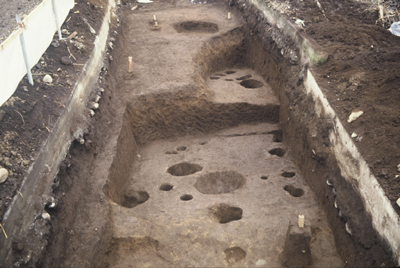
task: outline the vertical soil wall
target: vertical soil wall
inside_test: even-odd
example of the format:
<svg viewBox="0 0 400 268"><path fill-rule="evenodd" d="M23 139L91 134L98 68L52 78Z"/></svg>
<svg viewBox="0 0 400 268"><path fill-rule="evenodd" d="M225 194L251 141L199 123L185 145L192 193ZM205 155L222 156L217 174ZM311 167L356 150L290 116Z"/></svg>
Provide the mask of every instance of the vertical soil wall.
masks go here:
<svg viewBox="0 0 400 268"><path fill-rule="evenodd" d="M303 56L300 61L300 52L293 39L284 34L284 30L272 25L265 20L263 13L250 3L246 1L232 1L230 6L235 6L243 16L247 23L248 32L252 33L244 43L245 47L247 64L262 74L276 92L281 103L280 118L285 142L291 149L291 153L304 178L314 191L326 211L334 233L337 249L347 266L351 267L360 266L390 266L394 264L390 247L387 241L382 238L372 226L371 217L364 206L357 188L341 176L340 169L333 153L329 133L335 126L330 118L324 118L324 112L316 111L316 107L321 107L307 92L305 85L309 60ZM293 58L293 54L299 56Z"/></svg>

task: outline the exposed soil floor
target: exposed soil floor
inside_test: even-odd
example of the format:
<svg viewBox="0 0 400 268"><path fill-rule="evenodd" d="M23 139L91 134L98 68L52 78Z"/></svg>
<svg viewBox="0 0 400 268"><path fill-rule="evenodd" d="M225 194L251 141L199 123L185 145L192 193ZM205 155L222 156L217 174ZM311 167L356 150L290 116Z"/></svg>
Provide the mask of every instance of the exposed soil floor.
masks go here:
<svg viewBox="0 0 400 268"><path fill-rule="evenodd" d="M268 118L268 123L252 116L255 110L271 115L278 104L278 98L272 94L272 87L248 66L238 65L236 57L241 53L241 32L235 30L246 22L223 3L192 4L178 1L157 1L152 4L138 4L123 0L124 31L118 30L118 46L110 58L111 74L102 86L106 89L86 140L92 141L83 145L75 143L61 168L54 194L59 201L58 209L50 211L52 230L46 254L27 261L26 265L38 264L45 267L88 267L94 264L111 267L125 267L133 261L140 266L193 266L201 263L205 266L277 266L289 220L295 221L298 214L304 213L313 226L312 241L313 266L342 266L345 262L338 257L326 218L310 188L304 183L290 156L290 150L280 143L285 150L284 157L269 154L268 150L276 148L271 131L280 129L276 119ZM398 131L399 122L398 107L400 39L375 24L377 12L368 10L368 6L352 1L320 0L326 19L314 1L281 1L281 12L290 20L303 19L305 25L299 27L320 49L329 55L327 63L312 69L324 92L350 134L356 132L357 146L396 209L400 212L395 202L400 195L397 166L400 161ZM86 14L97 31L105 5L100 1L78 1L69 20L64 26L70 33L78 29L78 41L87 47L83 51L70 42L50 47L37 67L36 84L33 88L24 78L10 102L0 109L1 165L12 171L8 181L0 186L1 207L0 216L4 214L11 199L17 192L25 174L66 103L73 86L91 50L94 39L82 19ZM241 173L246 182L230 193L211 195L198 192L196 180L203 175L217 171ZM126 169L112 168L117 175L126 174L114 186L128 193L114 192L110 168L121 147L116 150L121 129L132 129L125 135L135 137L134 150L122 154L129 164ZM198 163L202 170L184 177L170 175L167 168L182 162ZM240 219L221 224L214 211L228 209L237 217L239 209L243 210ZM54 86L39 82L42 73L57 73L57 68L61 68ZM237 118L215 122L211 118L228 106L227 118L239 110ZM67 46L76 58L75 65L61 65L60 56L71 57ZM365 113L353 123L345 123L353 110L361 110ZM200 234L213 234L209 241L184 232L191 228ZM133 56L133 73L127 73L127 56ZM29 246L29 240L25 249L17 253L17 258L25 259ZM289 193L299 187L305 192L300 198ZM282 177L282 171L296 171L293 178ZM194 116L202 118L200 122L185 120ZM182 117L167 117L177 111ZM227 12L232 12L233 19L227 20ZM214 48L225 42L226 49ZM277 216L272 219L264 216L271 213ZM211 63L198 57L213 58ZM184 123L178 127L173 126L175 121ZM154 24L153 15L157 16L158 26ZM262 251L253 242L267 249ZM220 36L230 37L218 42ZM186 115L193 106L194 113ZM198 72L208 74L204 78ZM249 74L248 78L237 79ZM206 48L202 45L212 43Z"/></svg>
<svg viewBox="0 0 400 268"><path fill-rule="evenodd" d="M280 267L279 254L283 251L289 221L297 222L297 215L306 214L312 228L311 252L313 260L313 267L339 267L344 265L335 250L334 240L324 214L320 209L317 201L311 190L304 182L290 158L284 155L286 149L282 143L273 142L273 134L267 134L278 130L278 124L245 125L218 132L211 136L187 137L153 142L139 151L140 158L126 188L126 196L133 190L147 192L149 199L140 204L135 204L134 208L127 203L123 206L112 204L113 238L110 248L106 254L106 260L110 267L226 267ZM232 255L228 254L230 248L234 248ZM188 167L181 167L184 162Z"/></svg>

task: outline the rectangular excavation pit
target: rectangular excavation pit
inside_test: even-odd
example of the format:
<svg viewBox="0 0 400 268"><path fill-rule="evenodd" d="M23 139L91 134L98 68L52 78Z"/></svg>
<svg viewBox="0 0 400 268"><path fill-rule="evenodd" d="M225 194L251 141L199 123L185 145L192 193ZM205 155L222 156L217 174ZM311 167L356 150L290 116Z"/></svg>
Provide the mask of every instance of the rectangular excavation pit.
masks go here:
<svg viewBox="0 0 400 268"><path fill-rule="evenodd" d="M114 230L111 245L106 252L104 262L113 267L125 266L129 264L165 266L223 266L231 264L249 266L269 261L264 266L281 266L279 255L283 248L289 221L296 221L299 214L305 214L313 230L311 251L314 267L327 266L342 266L343 262L337 254L333 236L326 217L310 188L303 182L301 172L293 163L291 150L283 144L279 121L282 108L275 94L284 87L284 72L279 71L275 60L265 51L257 38L246 35L246 28L236 28L205 43L194 57L196 65L194 81L203 81L200 87L207 87L206 96L196 96L196 91L174 94L168 93L142 95L127 105L115 156L104 191L111 202ZM227 91L239 92L236 97L226 100L218 96L218 87L212 84L227 77L226 83L235 83L235 88L227 87ZM244 91L257 90L262 87L264 95L256 94L247 97L246 102L239 102ZM224 251L231 252L231 243L240 248L237 259ZM244 182L226 183L234 175L244 178ZM227 207L243 211L239 218L234 212L226 214ZM256 230L262 230L256 237L252 233ZM244 87L242 81L251 81Z"/></svg>
<svg viewBox="0 0 400 268"><path fill-rule="evenodd" d="M190 45L190 53L182 56L192 61L184 72L185 77L174 87L167 83L157 88L148 86L160 69L146 75L146 59L138 57L134 74L124 77L122 67L113 72L115 80L124 79L113 84L115 91L133 91L125 110L118 139L112 155L114 156L108 175L104 190L111 207L110 224L114 226L112 236L97 252L97 263L114 267L127 265L131 262L164 266L191 266L200 264L204 266L281 266L278 255L283 248L289 220L296 221L299 214L303 214L311 221L314 240L313 266L317 267L331 264L356 266L392 264L388 243L382 239L372 224L370 215L356 186L341 176L341 170L332 151L331 137L335 126L330 117L324 117L325 109L306 92L311 75L305 62L299 61L295 64L282 53L282 43L285 50L297 50L287 36L272 36L276 28L254 18L248 20L246 25L239 27L243 22L236 21L234 27L218 18L219 32L206 37L178 35L179 42L189 42L190 38L195 38L198 46ZM250 70L262 78L262 82L269 85L275 94L272 104L246 103L231 101L217 103L219 96L212 95L208 83L221 80L230 70ZM239 243L234 237L238 228L244 228L243 223L257 216L247 213L255 208L250 204L243 205L234 198L240 196L240 200L252 200L263 195L251 195L251 186L258 187L263 182L284 196L263 200L263 218L258 221L271 220L271 227L252 227L255 233L261 228L259 244L267 242L266 234L271 234L276 247L267 254L263 247L251 246L251 241ZM245 183L237 182L234 190L222 188L220 195L209 194L208 186L200 191L194 187L201 176L207 181L218 180L210 174L241 174L245 179ZM173 26L162 20L152 50L162 43L164 50L178 51L173 40L168 38ZM308 199L317 210L288 209L286 218L279 218L283 209L268 214L268 207L280 204L302 203L303 198ZM118 62L131 50L120 46L122 52L114 52ZM259 167L262 161L280 164L266 169ZM242 10L245 17L258 12L254 7ZM280 144L279 130L283 132L283 152L273 145ZM328 244L330 258L324 258L324 247L319 242ZM173 69L164 68L163 71L178 79ZM135 79L142 81L145 86L135 88ZM151 42L142 44L141 52L151 46ZM273 169L278 165L291 167L287 170ZM180 242L176 249L166 240ZM220 237L228 237L232 243L221 242ZM250 83L245 90L251 90L255 83ZM74 253L78 260L84 253ZM214 246L216 252L206 251ZM161 200L168 200L163 208ZM334 244L328 237L333 234ZM210 225L216 230L207 230ZM176 62L167 63L175 67ZM216 9L224 8L216 4ZM203 227L198 221L206 223ZM341 260L334 254L339 253ZM174 176L170 173L184 175Z"/></svg>

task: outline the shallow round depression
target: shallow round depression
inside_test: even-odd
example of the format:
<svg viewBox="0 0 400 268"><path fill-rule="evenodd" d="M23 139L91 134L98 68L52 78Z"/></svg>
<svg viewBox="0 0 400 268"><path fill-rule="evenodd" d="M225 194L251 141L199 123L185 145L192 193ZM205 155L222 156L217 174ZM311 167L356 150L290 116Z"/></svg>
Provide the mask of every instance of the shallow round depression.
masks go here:
<svg viewBox="0 0 400 268"><path fill-rule="evenodd" d="M195 187L198 191L204 194L217 194L230 193L240 188L244 185L245 181L244 176L236 172L232 171L225 172L217 172L209 173L200 177L196 180Z"/></svg>
<svg viewBox="0 0 400 268"><path fill-rule="evenodd" d="M185 32L206 33L215 33L219 31L219 28L217 24L209 22L197 21L184 21L186 22L182 22L174 24L173 26L178 33Z"/></svg>

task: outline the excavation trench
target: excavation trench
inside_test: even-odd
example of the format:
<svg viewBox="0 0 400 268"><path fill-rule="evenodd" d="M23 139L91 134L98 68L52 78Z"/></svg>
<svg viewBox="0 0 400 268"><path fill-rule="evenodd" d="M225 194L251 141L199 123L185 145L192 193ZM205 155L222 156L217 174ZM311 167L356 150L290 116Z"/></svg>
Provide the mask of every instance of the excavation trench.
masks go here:
<svg viewBox="0 0 400 268"><path fill-rule="evenodd" d="M277 94L284 84L284 74L278 69L274 59L264 50L256 39L248 35L245 27L239 26L205 39L193 57L195 75L190 77L191 86L172 93L149 93L133 99L126 106L116 152L104 190L111 203L113 226L112 242L105 255L104 262L111 267L120 267L134 263L140 266L150 263L155 266L225 266L229 265L250 266L268 261L267 266L280 266L282 261L273 248L283 248L289 222L296 222L299 213L306 214L308 228L313 228L312 241L313 266L325 266L329 263L339 266L343 264L336 250L334 239L325 215L311 190L302 179L301 173L294 163L282 136L282 130L279 123L281 106ZM195 25L191 23L173 23L175 30L178 25ZM199 33L197 23L193 33ZM262 69L254 68L260 63Z"/></svg>
<svg viewBox="0 0 400 268"><path fill-rule="evenodd" d="M334 156L329 153L329 122L317 116L314 108L315 102L305 94L303 84L307 69L300 61L293 65L293 59L282 55L280 45L285 44L286 51L295 49L285 36L273 36L265 29L269 26L248 14L255 14L257 10L238 8L237 19L227 20L216 16L228 7L221 4L200 5L193 9L178 8L161 12L155 8L154 13L168 17L156 32L148 22L149 13L126 14L127 20L119 46L114 52L115 60L110 69L109 101L103 105L112 105L112 97L123 99L124 107L115 121L119 131L109 137L110 147L90 161L107 175L101 190L110 205L108 213L98 209L108 219L102 219L107 230L102 240L97 239L98 246L78 252L68 251L75 261L85 258L85 251L91 251L97 264L109 267L147 266L172 267L205 266L244 266L277 267L286 262L283 252L288 233L289 222L296 223L300 214L305 215L309 236L311 266L316 267L390 263L390 257L384 243L376 234L356 190L342 178ZM137 51L135 72L129 73L120 64L133 51ZM150 56L154 53L165 65L157 67ZM180 12L190 12L194 20L186 22ZM141 36L140 45L128 37L133 34ZM246 25L239 19L242 14L248 20ZM182 71L177 73L175 67Z"/></svg>

